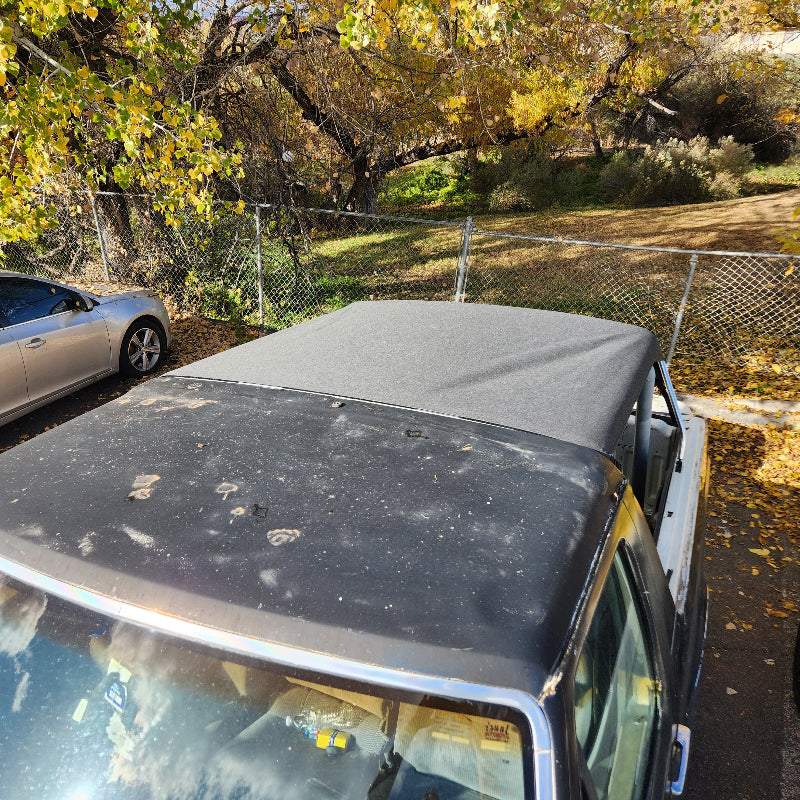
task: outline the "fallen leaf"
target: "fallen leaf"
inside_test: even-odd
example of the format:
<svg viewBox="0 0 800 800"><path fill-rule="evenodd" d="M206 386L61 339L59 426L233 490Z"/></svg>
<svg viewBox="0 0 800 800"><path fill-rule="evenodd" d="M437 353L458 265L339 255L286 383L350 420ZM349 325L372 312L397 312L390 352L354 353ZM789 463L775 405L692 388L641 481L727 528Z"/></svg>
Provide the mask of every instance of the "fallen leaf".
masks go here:
<svg viewBox="0 0 800 800"><path fill-rule="evenodd" d="M790 615L787 612L771 608L767 608L766 614L771 617L786 618Z"/></svg>
<svg viewBox="0 0 800 800"><path fill-rule="evenodd" d="M728 630L735 630L737 629L735 624L731 622L730 622L726 624L725 628Z"/></svg>
<svg viewBox="0 0 800 800"><path fill-rule="evenodd" d="M760 549L748 548L750 552L754 554L762 557L766 557L770 555L770 550L764 548Z"/></svg>
<svg viewBox="0 0 800 800"><path fill-rule="evenodd" d="M726 687L726 691L728 695L735 695L739 693L734 689L730 687Z"/></svg>

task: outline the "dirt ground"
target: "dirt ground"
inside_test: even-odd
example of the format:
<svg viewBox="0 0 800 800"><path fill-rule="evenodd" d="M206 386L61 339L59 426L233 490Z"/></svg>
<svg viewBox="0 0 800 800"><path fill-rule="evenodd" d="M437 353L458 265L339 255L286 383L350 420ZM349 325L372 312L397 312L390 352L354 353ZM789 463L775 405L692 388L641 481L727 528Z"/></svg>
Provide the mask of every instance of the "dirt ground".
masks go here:
<svg viewBox="0 0 800 800"><path fill-rule="evenodd" d="M691 249L770 253L780 252L780 246L776 238L780 233L798 225L792 222L792 212L800 206L800 189L778 194L699 204L628 210L606 210L526 215L519 215L502 225L503 230L538 235L556 235L570 238L614 243ZM487 219L481 218L480 225L488 229Z"/></svg>

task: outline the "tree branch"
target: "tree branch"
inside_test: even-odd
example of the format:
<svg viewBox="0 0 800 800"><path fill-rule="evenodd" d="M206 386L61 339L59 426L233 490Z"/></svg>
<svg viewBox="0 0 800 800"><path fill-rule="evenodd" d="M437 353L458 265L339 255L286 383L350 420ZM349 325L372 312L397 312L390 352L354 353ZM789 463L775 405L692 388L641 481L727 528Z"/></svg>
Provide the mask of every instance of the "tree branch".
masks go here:
<svg viewBox="0 0 800 800"><path fill-rule="evenodd" d="M52 67L70 77L73 75L72 71L68 69L51 57L43 50L24 35L22 30L13 20L11 23L12 34L12 38L15 43Z"/></svg>
<svg viewBox="0 0 800 800"><path fill-rule="evenodd" d="M290 95L297 104L301 110L303 118L312 123L324 133L334 139L348 157L355 160L360 153L360 149L352 134L343 130L331 114L325 112L317 106L301 85L299 81L289 70L283 62L269 64L270 69L280 84Z"/></svg>

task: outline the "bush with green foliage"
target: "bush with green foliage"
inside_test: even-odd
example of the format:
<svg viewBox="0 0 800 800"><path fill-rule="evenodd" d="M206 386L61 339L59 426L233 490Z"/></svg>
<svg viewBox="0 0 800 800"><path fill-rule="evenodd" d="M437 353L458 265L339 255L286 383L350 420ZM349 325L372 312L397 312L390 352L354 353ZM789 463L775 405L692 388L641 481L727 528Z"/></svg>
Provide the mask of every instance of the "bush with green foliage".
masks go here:
<svg viewBox="0 0 800 800"><path fill-rule="evenodd" d="M471 186L477 193L488 197L489 210L500 212L513 211L529 211L547 208L557 204L570 205L584 198L589 182L588 172L571 162L554 160L542 147L532 145L525 148L506 148L498 154L490 154L474 167L471 177Z"/></svg>
<svg viewBox="0 0 800 800"><path fill-rule="evenodd" d="M453 208L469 208L477 199L467 185L459 159L437 158L408 169L399 170L386 176L380 189L380 203L383 208L390 210L398 208L447 205Z"/></svg>
<svg viewBox="0 0 800 800"><path fill-rule="evenodd" d="M704 137L697 136L687 142L671 139L646 146L642 153L617 152L599 174L598 191L601 199L612 202L620 202L634 206L700 202L713 199L729 199L740 195L744 178L752 166L753 146L736 143L731 137L722 137L715 147Z"/></svg>

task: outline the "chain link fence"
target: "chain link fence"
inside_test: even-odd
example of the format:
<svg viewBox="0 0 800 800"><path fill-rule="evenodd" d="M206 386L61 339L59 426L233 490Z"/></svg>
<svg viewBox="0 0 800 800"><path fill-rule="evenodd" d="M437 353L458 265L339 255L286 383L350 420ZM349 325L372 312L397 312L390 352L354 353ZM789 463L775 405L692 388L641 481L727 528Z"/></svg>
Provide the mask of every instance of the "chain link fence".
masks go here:
<svg viewBox="0 0 800 800"><path fill-rule="evenodd" d="M720 374L742 370L800 376L800 284L797 258L773 254L729 253L629 246L478 230L471 219L453 222L261 205L236 213L223 207L213 223L186 211L179 226L169 226L147 197L97 194L93 197L60 197L54 205L57 225L36 242L4 246L6 268L52 278L87 282L100 288L107 283L144 286L169 297L174 310L277 329L363 299L429 299L506 304L586 314L641 325L655 332L664 352L681 363L711 363Z"/></svg>

